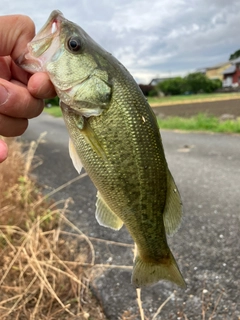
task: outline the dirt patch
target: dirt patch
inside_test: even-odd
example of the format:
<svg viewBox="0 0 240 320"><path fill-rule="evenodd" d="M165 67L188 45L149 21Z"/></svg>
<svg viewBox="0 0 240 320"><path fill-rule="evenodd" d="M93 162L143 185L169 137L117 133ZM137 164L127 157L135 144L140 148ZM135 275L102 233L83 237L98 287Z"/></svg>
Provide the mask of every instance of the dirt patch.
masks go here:
<svg viewBox="0 0 240 320"><path fill-rule="evenodd" d="M239 98L234 100L230 100L218 101L195 103L184 104L172 105L153 107L153 109L156 115L167 116L171 116L190 117L200 113L204 113L218 117L222 116L224 114L229 114L235 117L240 117L240 102Z"/></svg>

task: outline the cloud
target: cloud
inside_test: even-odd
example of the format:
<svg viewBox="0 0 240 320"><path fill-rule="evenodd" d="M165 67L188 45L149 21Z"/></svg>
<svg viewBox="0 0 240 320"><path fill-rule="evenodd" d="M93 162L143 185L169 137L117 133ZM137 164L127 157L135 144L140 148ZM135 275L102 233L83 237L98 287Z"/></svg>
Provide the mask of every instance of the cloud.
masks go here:
<svg viewBox="0 0 240 320"><path fill-rule="evenodd" d="M216 64L227 60L231 53L240 48L239 22L240 18L240 1L236 0L196 0L155 0L151 1L145 0L90 0L82 0L77 2L73 0L63 1L44 0L37 2L27 0L23 2L19 0L12 1L2 0L1 10L2 14L21 13L29 15L35 22L38 30L44 24L52 10L57 9L61 10L66 18L77 23L96 40L99 44L118 58L138 80L145 83L157 75L182 74L195 69Z"/></svg>

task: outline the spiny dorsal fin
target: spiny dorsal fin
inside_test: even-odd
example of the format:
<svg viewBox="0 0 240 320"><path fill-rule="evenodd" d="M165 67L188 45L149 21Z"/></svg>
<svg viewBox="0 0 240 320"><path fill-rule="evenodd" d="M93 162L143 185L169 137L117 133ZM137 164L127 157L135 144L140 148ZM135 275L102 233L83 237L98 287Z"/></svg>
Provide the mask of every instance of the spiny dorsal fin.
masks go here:
<svg viewBox="0 0 240 320"><path fill-rule="evenodd" d="M97 220L100 225L111 228L111 229L118 230L122 227L123 223L123 222L108 206L101 196L99 192L97 194L96 211L95 215Z"/></svg>
<svg viewBox="0 0 240 320"><path fill-rule="evenodd" d="M83 166L82 165L81 161L78 155L74 145L71 139L69 137L69 151L70 157L72 160L74 166L78 173L80 174L81 171Z"/></svg>
<svg viewBox="0 0 240 320"><path fill-rule="evenodd" d="M182 214L182 204L180 195L176 185L172 176L169 170L168 169L167 178L167 193L166 204L164 210L163 216L166 233L169 235L173 234L178 228L181 222Z"/></svg>

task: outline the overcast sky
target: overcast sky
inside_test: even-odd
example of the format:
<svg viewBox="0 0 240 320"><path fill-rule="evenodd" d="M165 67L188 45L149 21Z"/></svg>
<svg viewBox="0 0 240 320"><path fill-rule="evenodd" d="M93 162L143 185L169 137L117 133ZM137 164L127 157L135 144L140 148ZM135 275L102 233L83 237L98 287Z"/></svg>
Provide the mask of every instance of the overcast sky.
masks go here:
<svg viewBox="0 0 240 320"><path fill-rule="evenodd" d="M53 9L61 10L66 18L78 24L98 43L122 62L132 74L138 82L147 83L153 78L178 75L182 75L200 68L214 65L228 60L229 55L240 48L240 0L127 0L40 0L1 0L0 15L19 13L29 15L35 23L38 31L45 22Z"/></svg>

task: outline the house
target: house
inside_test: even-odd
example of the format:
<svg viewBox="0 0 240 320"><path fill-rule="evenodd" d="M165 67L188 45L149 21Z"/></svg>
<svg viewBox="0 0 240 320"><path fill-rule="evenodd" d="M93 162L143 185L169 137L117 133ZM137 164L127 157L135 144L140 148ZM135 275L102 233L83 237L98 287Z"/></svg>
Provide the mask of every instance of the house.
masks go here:
<svg viewBox="0 0 240 320"><path fill-rule="evenodd" d="M219 64L213 66L200 69L196 70L206 75L209 79L213 80L218 79L222 81L223 81L223 74L224 70L228 69L231 65L231 62L228 61L228 62L219 63Z"/></svg>
<svg viewBox="0 0 240 320"><path fill-rule="evenodd" d="M223 87L238 87L240 84L240 57L236 59L230 61L231 63L231 64L227 69L223 71Z"/></svg>
<svg viewBox="0 0 240 320"><path fill-rule="evenodd" d="M167 77L165 78L156 78L152 79L148 85L140 84L139 85L140 88L145 96L149 96L150 91L154 90L154 88L157 84L162 82L166 80L173 79L173 77Z"/></svg>
<svg viewBox="0 0 240 320"><path fill-rule="evenodd" d="M149 84L149 85L154 86L155 86L160 83L164 81L176 78L177 77L165 77L161 78L156 78L152 79L150 83Z"/></svg>
<svg viewBox="0 0 240 320"><path fill-rule="evenodd" d="M149 96L149 94L154 88L154 86L153 85L149 85L139 84L139 86L141 90L145 96Z"/></svg>

